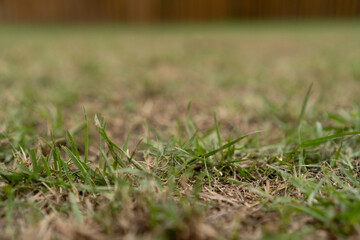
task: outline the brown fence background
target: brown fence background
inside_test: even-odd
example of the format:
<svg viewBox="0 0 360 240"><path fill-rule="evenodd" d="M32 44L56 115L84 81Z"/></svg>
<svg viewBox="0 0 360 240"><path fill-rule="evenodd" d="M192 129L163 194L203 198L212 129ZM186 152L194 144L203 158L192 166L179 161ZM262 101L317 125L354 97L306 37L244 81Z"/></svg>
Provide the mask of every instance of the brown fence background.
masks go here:
<svg viewBox="0 0 360 240"><path fill-rule="evenodd" d="M5 21L166 21L211 20L240 19L283 18L352 18L360 16L360 0L0 0L0 20Z"/></svg>

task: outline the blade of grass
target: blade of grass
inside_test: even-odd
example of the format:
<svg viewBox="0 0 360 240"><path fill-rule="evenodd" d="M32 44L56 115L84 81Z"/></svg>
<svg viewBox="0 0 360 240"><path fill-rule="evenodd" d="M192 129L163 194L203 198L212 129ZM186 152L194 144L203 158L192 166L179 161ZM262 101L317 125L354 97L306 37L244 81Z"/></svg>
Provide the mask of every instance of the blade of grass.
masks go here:
<svg viewBox="0 0 360 240"><path fill-rule="evenodd" d="M56 162L56 169L54 169L58 171L58 177L61 179L59 180L63 180L62 172L61 167L61 162L60 158L61 158L59 149L60 148L57 147L53 148L53 159L55 164Z"/></svg>
<svg viewBox="0 0 360 240"><path fill-rule="evenodd" d="M219 147L223 145L222 143L222 139L220 134L219 125L217 120L216 113L214 113L214 119L216 132L218 143L218 145ZM223 161L224 157L223 152L221 152L221 158Z"/></svg>
<svg viewBox="0 0 360 240"><path fill-rule="evenodd" d="M83 164L82 164L80 159L72 152L66 147L64 146L62 146L63 151L67 154L77 167L80 171L83 178L86 178L87 172Z"/></svg>
<svg viewBox="0 0 360 240"><path fill-rule="evenodd" d="M79 153L76 145L70 132L68 130L67 133L67 137L71 147L72 151L76 157L80 159L80 155Z"/></svg>
<svg viewBox="0 0 360 240"><path fill-rule="evenodd" d="M84 152L85 150L84 156L85 154L84 159L84 160L86 164L88 160L88 156L89 142L89 130L88 126L87 113L84 107L85 126L85 148Z"/></svg>
<svg viewBox="0 0 360 240"><path fill-rule="evenodd" d="M314 147L322 144L328 141L333 140L347 136L349 136L360 135L360 131L356 132L344 132L331 135L324 137L307 140L303 141L296 149L297 150L300 148L310 147Z"/></svg>
<svg viewBox="0 0 360 240"><path fill-rule="evenodd" d="M302 106L301 111L299 115L297 120L296 131L298 131L305 112L308 100L312 87L313 83L312 85L311 83L306 93Z"/></svg>

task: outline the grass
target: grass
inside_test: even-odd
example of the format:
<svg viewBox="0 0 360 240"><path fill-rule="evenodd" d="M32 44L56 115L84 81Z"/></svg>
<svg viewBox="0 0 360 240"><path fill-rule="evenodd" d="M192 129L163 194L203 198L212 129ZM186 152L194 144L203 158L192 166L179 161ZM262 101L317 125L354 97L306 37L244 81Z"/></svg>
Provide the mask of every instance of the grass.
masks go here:
<svg viewBox="0 0 360 240"><path fill-rule="evenodd" d="M145 27L97 26L90 27L4 26L0 31L0 177L0 227L3 239L286 239L357 239L360 235L359 137L360 133L359 83L359 50L360 32L356 21L323 24L275 23L250 25L240 24L189 27L178 25L173 28L152 26L153 32Z"/></svg>

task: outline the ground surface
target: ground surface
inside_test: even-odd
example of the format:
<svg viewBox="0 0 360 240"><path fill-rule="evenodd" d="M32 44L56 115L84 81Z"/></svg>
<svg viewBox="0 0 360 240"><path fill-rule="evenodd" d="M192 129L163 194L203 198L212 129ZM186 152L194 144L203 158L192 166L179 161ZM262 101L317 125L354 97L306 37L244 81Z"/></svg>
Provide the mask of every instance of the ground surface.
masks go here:
<svg viewBox="0 0 360 240"><path fill-rule="evenodd" d="M131 27L117 26L0 26L0 218L1 239L348 239L358 239L360 235L359 131L360 127L360 22L263 23L183 26L176 25Z"/></svg>

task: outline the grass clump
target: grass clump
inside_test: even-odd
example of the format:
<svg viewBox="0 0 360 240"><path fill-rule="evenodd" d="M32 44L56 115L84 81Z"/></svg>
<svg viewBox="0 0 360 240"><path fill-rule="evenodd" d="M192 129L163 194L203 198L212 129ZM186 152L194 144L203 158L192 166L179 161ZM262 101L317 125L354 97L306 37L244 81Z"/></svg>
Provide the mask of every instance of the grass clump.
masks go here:
<svg viewBox="0 0 360 240"><path fill-rule="evenodd" d="M172 239L197 239L222 238L216 231L224 227L206 221L207 212L232 206L235 210L241 212L240 205L251 202L257 206L257 194L265 200L263 214L278 213L274 215L277 222L278 234L290 224L283 219L303 218L308 219L304 224L313 232L318 229L326 229L327 233L334 236L347 236L355 233L360 219L357 212L359 195L357 178L358 166L347 154L357 144L358 138L343 138L359 135L357 131L338 132L334 134L303 141L295 147L280 149L280 153L269 157L269 149L262 147L255 153L245 147L253 142L254 135L248 134L232 140L229 136L223 143L216 117L215 126L201 136L193 121L189 117L185 125L194 127L193 131L189 130L189 137L185 139L174 138L167 142L154 141L148 138L144 143L139 142L131 154L128 148L129 135L123 146L119 146L110 139L107 133L104 120L95 116L95 126L101 138L97 163L84 160L89 156L87 152L80 154L71 132L67 132L66 142L60 145L54 140L48 144L51 150L45 155L41 148L13 149L14 160L2 166L0 172L4 186L1 192L3 201L2 212L6 217L3 223L8 236L18 236L19 233L30 234L43 238L42 232L34 234L31 226L46 224L50 235L57 238L75 238L81 236L92 238L100 238L106 236L131 236ZM234 199L232 194L240 189L247 192L244 200ZM242 228L234 226L224 235L230 237ZM323 155L321 145L328 145L327 149L335 149ZM232 214L228 224L236 222L236 214ZM86 133L85 146L81 149L87 149L90 141ZM23 223L29 230L24 232L18 227ZM67 221L74 222L72 226L65 225ZM88 125L86 121L84 130L88 132ZM84 226L93 226L91 231ZM96 235L89 234L96 229ZM37 217L29 219L29 214ZM300 233L294 229L292 233Z"/></svg>
<svg viewBox="0 0 360 240"><path fill-rule="evenodd" d="M357 64L359 33L354 22L335 26L311 24L297 30L288 26L258 26L252 30L242 25L188 28L181 26L171 29L156 27L154 33L140 28L121 29L114 26L81 28L55 28L50 31L34 26L32 31L10 26L0 29L0 84L5 87L0 89L0 227L3 239L279 239L359 239L359 145L360 123Z"/></svg>

